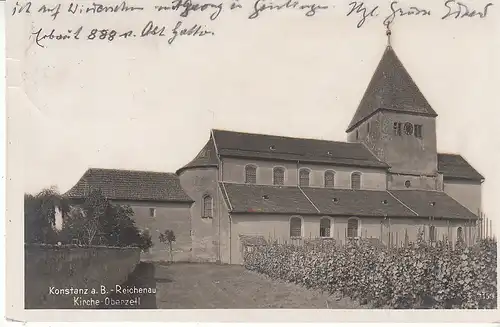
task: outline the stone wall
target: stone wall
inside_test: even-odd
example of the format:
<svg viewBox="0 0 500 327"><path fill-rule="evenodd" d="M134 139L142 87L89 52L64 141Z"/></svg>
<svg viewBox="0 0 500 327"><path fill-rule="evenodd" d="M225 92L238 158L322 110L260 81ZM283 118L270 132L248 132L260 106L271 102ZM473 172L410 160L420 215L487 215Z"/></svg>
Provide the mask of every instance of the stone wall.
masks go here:
<svg viewBox="0 0 500 327"><path fill-rule="evenodd" d="M446 179L444 182L444 192L446 193L468 209L473 213L477 215L482 208L482 184L478 181L456 180L452 180Z"/></svg>
<svg viewBox="0 0 500 327"><path fill-rule="evenodd" d="M146 230L150 233L153 244L149 251L141 255L142 261L168 261L171 259L167 244L161 243L159 238L160 233L164 233L166 229L173 230L176 238L172 245L173 254L172 259L177 262L187 262L191 260L192 249L191 228L190 203L131 201L113 201L115 204L128 205L133 209L136 226L141 230Z"/></svg>
<svg viewBox="0 0 500 327"><path fill-rule="evenodd" d="M192 236L191 235L192 245L192 251L191 260L195 262L216 262L219 258L218 240L220 211L219 193L217 184L218 176L218 170L215 168L194 168L192 169L184 170L179 177L181 185L185 192L195 201L192 205L190 209ZM204 196L209 196L213 199L212 216L211 218L202 217L202 205Z"/></svg>
<svg viewBox="0 0 500 327"><path fill-rule="evenodd" d="M109 290L125 282L140 260L140 248L83 247L63 246L25 245L25 309L48 309L55 308L66 309L89 308L96 307L100 305L75 305L74 297L80 297L85 300L94 299L94 304L98 299L102 303L108 294L101 294L101 286ZM59 293L72 293L71 289L88 290L86 294L55 294Z"/></svg>

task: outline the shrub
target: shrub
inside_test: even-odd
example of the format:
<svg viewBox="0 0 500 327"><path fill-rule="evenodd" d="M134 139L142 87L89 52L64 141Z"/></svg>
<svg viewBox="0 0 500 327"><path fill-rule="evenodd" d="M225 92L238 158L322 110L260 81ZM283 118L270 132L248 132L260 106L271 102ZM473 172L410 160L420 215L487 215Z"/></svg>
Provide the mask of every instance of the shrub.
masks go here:
<svg viewBox="0 0 500 327"><path fill-rule="evenodd" d="M363 302L369 301L374 307L409 308L460 308L464 309L497 308L496 277L496 240L486 239L468 248L462 244L453 248L446 241L431 245L420 240L401 248L388 248L364 241L339 246L333 242L308 242L301 246L272 243L254 247L253 251L243 253L245 268L276 278L333 293L337 292Z"/></svg>

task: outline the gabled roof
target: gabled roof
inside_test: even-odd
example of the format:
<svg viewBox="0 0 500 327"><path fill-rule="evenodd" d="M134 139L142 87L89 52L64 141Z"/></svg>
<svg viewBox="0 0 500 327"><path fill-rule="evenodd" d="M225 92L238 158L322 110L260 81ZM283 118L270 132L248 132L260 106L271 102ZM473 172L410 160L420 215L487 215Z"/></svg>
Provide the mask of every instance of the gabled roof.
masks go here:
<svg viewBox="0 0 500 327"><path fill-rule="evenodd" d="M386 191L362 190L331 189L325 188L317 188L303 187L302 189L309 199L314 203L321 213L332 215L346 215L369 216L376 216L380 217L387 216L399 216L403 217L410 216L417 216L414 213L399 202Z"/></svg>
<svg viewBox="0 0 500 327"><path fill-rule="evenodd" d="M75 199L79 199L83 198L88 194L90 190L101 189L103 195L109 199L116 200L147 201L186 202L194 202L183 190L180 184L178 176L172 173L126 170L90 168L86 171L77 184L64 194L64 196Z"/></svg>
<svg viewBox="0 0 500 327"><path fill-rule="evenodd" d="M443 174L443 179L460 179L476 181L483 181L484 177L471 166L461 155L457 154L449 154L440 153L438 156L438 171Z"/></svg>
<svg viewBox="0 0 500 327"><path fill-rule="evenodd" d="M376 69L350 124L347 129L348 133L367 118L379 110L387 110L436 117L437 115L425 98L395 53L391 46L388 45Z"/></svg>
<svg viewBox="0 0 500 327"><path fill-rule="evenodd" d="M468 219L475 219L477 216L458 202L443 192L418 190L390 190L389 192L413 210L420 216L426 217L445 218Z"/></svg>
<svg viewBox="0 0 500 327"><path fill-rule="evenodd" d="M217 155L212 137L210 137L208 141L202 149L194 159L190 162L181 168L177 170L176 175L187 169L192 168L203 168L218 167L218 162Z"/></svg>
<svg viewBox="0 0 500 327"><path fill-rule="evenodd" d="M303 194L298 187L288 186L278 186L262 185L226 183L220 182L221 186L225 189L222 193L232 209L232 212L245 213L265 213L314 214L319 213L310 202Z"/></svg>
<svg viewBox="0 0 500 327"><path fill-rule="evenodd" d="M218 152L221 156L275 160L300 161L306 163L318 163L380 168L388 168L387 164L380 161L361 143L336 142L332 141L315 139L296 138L272 135L245 133L222 130L213 130L213 134Z"/></svg>
<svg viewBox="0 0 500 327"><path fill-rule="evenodd" d="M239 213L296 214L343 216L413 218L422 217L426 218L430 217L454 219L475 219L478 217L459 203L443 192L414 190L393 190L389 191L333 189L309 187L260 185L248 184L220 183L223 195L230 212Z"/></svg>

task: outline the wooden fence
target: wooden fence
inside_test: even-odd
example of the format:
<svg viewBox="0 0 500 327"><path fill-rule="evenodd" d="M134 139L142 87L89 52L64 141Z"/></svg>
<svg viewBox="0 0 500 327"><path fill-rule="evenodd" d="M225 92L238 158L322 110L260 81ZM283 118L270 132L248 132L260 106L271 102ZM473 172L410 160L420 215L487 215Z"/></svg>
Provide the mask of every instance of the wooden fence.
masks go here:
<svg viewBox="0 0 500 327"><path fill-rule="evenodd" d="M337 244L344 245L348 240L357 239L364 239L376 244L388 247L401 247L416 241L420 232L422 232L422 238L424 242L436 243L439 241L448 242L454 247L460 237L466 245L470 246L485 238L496 238L493 227L492 221L486 217L484 213L478 212L479 219L467 221L459 228L451 225L445 226L433 227L433 220L430 218L429 224L418 226L418 232L414 227L411 231L407 228L397 229L389 223L382 223L379 232L375 233L372 227L369 234L368 229L361 229L354 232L347 229L334 228L333 232L327 231L326 233L330 237L315 237L311 235L306 235L302 237L279 237L271 233L265 237L259 236L262 240L284 244L302 245L307 242L318 240L334 240ZM352 235L358 235L355 237L349 237ZM246 243L250 246L255 245Z"/></svg>

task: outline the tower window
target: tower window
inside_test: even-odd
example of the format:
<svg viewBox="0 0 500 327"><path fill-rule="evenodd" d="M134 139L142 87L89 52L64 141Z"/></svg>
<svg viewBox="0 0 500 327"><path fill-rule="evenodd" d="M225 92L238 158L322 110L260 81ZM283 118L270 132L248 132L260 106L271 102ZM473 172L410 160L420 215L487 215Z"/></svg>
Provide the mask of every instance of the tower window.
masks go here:
<svg viewBox="0 0 500 327"><path fill-rule="evenodd" d="M331 235L331 220L328 218L321 218L320 221L320 237L330 237Z"/></svg>
<svg viewBox="0 0 500 327"><path fill-rule="evenodd" d="M299 173L299 186L309 186L309 170L305 169L301 169Z"/></svg>
<svg viewBox="0 0 500 327"><path fill-rule="evenodd" d="M324 184L325 188L333 188L334 186L334 180L335 174L334 172L329 170L330 171L326 171L324 175Z"/></svg>
<svg viewBox="0 0 500 327"><path fill-rule="evenodd" d="M284 168L280 167L275 167L273 170L273 184L276 185L284 185Z"/></svg>
<svg viewBox="0 0 500 327"><path fill-rule="evenodd" d="M370 133L370 124L368 121L367 126L367 133Z"/></svg>
<svg viewBox="0 0 500 327"><path fill-rule="evenodd" d="M422 138L422 125L414 125L415 129L414 127L414 133L415 137L420 138Z"/></svg>
<svg viewBox="0 0 500 327"><path fill-rule="evenodd" d="M351 189L355 190L359 190L361 187L361 173L357 172L355 172L351 174Z"/></svg>
<svg viewBox="0 0 500 327"><path fill-rule="evenodd" d="M290 237L295 238L300 238L302 235L302 222L301 218L297 217L292 217L290 220Z"/></svg>
<svg viewBox="0 0 500 327"><path fill-rule="evenodd" d="M354 238L358 237L358 227L359 229L358 223L358 219L354 218L350 218L348 221L347 228L347 237L350 238Z"/></svg>
<svg viewBox="0 0 500 327"><path fill-rule="evenodd" d="M150 208L149 211L150 217L156 217L156 209L154 208Z"/></svg>
<svg viewBox="0 0 500 327"><path fill-rule="evenodd" d="M406 135L412 135L414 130L413 124L408 122L407 121L404 125L404 130Z"/></svg>
<svg viewBox="0 0 500 327"><path fill-rule="evenodd" d="M245 183L252 184L256 184L256 172L257 168L256 167L251 165L247 165L245 168Z"/></svg>
<svg viewBox="0 0 500 327"><path fill-rule="evenodd" d="M393 129L394 127L394 134L400 136L401 136L402 124L399 122L394 122Z"/></svg>
<svg viewBox="0 0 500 327"><path fill-rule="evenodd" d="M360 139L359 138L359 132L360 131L356 130L356 140Z"/></svg>
<svg viewBox="0 0 500 327"><path fill-rule="evenodd" d="M213 210L213 205L212 198L210 195L206 195L203 197L202 206L202 218L212 218L213 214L212 212Z"/></svg>
<svg viewBox="0 0 500 327"><path fill-rule="evenodd" d="M410 180L406 180L404 185L405 185L406 188L408 188L412 185L411 184Z"/></svg>

